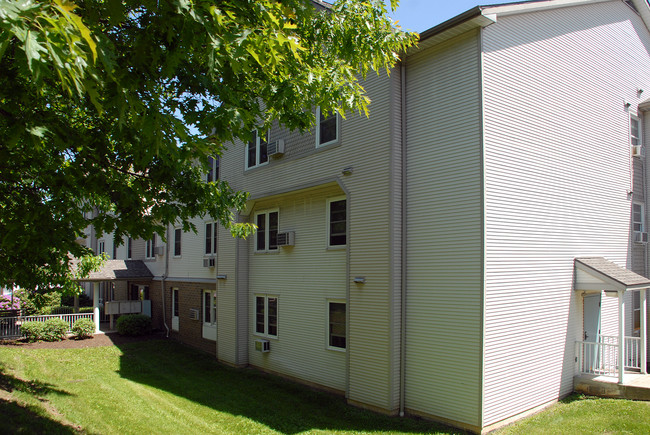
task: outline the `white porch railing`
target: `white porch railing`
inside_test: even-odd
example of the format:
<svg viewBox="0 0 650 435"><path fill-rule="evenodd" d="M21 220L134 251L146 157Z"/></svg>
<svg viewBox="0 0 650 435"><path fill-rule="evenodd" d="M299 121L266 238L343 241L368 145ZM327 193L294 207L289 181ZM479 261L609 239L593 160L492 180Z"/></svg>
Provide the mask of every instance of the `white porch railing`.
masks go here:
<svg viewBox="0 0 650 435"><path fill-rule="evenodd" d="M10 317L0 317L0 338L16 338L23 337L20 328L23 323L29 321L44 322L51 318L60 318L68 323L68 332L70 332L75 321L82 318L93 320L93 313L77 313L73 314L49 315L26 316Z"/></svg>
<svg viewBox="0 0 650 435"><path fill-rule="evenodd" d="M618 341L618 337L612 336L600 336L598 342L590 342L580 341L576 342L577 348L576 353L580 372L584 374L590 374L610 376L618 376L618 357L620 347ZM641 339L638 337L625 337L624 358L624 369L640 369L641 365Z"/></svg>

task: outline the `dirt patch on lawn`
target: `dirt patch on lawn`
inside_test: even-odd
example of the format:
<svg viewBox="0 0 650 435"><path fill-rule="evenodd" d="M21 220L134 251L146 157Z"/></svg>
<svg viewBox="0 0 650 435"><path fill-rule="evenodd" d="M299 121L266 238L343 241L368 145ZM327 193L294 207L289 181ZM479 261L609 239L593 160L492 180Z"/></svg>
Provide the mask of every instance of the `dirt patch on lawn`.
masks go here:
<svg viewBox="0 0 650 435"><path fill-rule="evenodd" d="M116 333L102 334L95 334L92 338L82 339L76 339L71 337L57 342L39 342L29 343L22 340L8 340L0 341L0 346L18 347L28 349L62 349L85 348L119 345L135 342L147 341L154 339L163 339L165 334L161 332L157 332L147 335L134 337L126 336L122 336Z"/></svg>

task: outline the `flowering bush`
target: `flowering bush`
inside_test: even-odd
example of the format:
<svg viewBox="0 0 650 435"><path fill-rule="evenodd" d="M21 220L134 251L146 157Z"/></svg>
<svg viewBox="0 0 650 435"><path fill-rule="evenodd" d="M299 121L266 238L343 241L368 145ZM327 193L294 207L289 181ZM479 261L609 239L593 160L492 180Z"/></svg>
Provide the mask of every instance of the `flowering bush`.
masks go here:
<svg viewBox="0 0 650 435"><path fill-rule="evenodd" d="M11 299L11 295L0 295L0 310L19 310L20 308L20 301L17 296L14 296L13 305Z"/></svg>

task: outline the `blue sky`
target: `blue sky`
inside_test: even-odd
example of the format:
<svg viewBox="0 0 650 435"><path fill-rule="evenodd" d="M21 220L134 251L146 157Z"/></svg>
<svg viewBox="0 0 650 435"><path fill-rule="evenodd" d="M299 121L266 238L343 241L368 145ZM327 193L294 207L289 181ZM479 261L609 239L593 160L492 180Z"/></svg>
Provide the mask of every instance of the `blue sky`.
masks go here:
<svg viewBox="0 0 650 435"><path fill-rule="evenodd" d="M390 14L394 20L399 20L399 23L403 29L421 32L430 28L447 20L478 5L485 5L507 3L515 0L417 0L401 0L400 5L396 12Z"/></svg>

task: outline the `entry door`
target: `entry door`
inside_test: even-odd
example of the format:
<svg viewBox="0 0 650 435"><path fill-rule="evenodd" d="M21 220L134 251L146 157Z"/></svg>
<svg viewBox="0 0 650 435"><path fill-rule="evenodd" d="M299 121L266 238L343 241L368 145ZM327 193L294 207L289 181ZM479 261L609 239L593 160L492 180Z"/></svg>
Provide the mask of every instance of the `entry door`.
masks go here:
<svg viewBox="0 0 650 435"><path fill-rule="evenodd" d="M203 311L202 309L203 321L202 334L203 338L215 341L217 337L216 312L216 290L204 290L203 293Z"/></svg>
<svg viewBox="0 0 650 435"><path fill-rule="evenodd" d="M584 335L583 340L586 342L596 343L600 342L601 312L601 293L597 293L584 296ZM597 370L600 365L600 346L596 345L586 345L584 355L586 367L592 370Z"/></svg>

